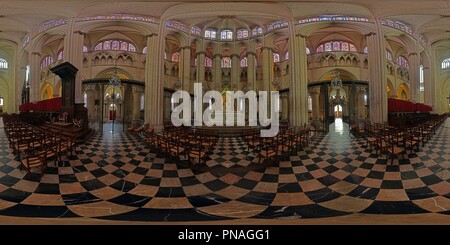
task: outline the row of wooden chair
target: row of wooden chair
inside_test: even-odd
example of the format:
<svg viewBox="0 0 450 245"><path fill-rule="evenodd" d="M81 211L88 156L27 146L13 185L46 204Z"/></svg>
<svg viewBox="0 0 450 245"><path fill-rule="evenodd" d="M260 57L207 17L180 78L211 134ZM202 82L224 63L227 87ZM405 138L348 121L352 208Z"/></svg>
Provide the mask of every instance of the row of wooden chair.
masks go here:
<svg viewBox="0 0 450 245"><path fill-rule="evenodd" d="M21 163L21 168L26 170L28 174L32 168L40 167L42 172L47 165L47 160L53 158L57 166L57 161L61 160L62 156L67 155L73 155L75 144L75 139L72 137L63 136L63 135L32 126L15 118L7 117L3 119L5 123L4 130L9 141L9 145L13 152Z"/></svg>

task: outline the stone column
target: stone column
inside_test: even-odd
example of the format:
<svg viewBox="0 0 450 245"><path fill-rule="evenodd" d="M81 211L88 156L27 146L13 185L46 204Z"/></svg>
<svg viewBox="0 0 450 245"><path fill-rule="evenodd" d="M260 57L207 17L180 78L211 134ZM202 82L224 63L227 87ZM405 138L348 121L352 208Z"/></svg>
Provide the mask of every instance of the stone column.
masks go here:
<svg viewBox="0 0 450 245"><path fill-rule="evenodd" d="M144 97L145 105L145 122L158 130L163 127L163 101L164 81L163 77L164 71L163 72L164 56L165 30L164 24L161 24L158 31L159 34L153 33L147 36L147 48L145 74L145 99ZM161 19L161 23L165 23L165 21Z"/></svg>
<svg viewBox="0 0 450 245"><path fill-rule="evenodd" d="M281 104L281 115L282 120L287 120L288 118L289 113L288 102L289 104L288 97L288 93L282 93L280 94Z"/></svg>
<svg viewBox="0 0 450 245"><path fill-rule="evenodd" d="M213 57L213 81L214 87L213 89L221 91L222 77L222 72L221 63L222 55L220 54L214 54Z"/></svg>
<svg viewBox="0 0 450 245"><path fill-rule="evenodd" d="M432 67L436 67L435 64L435 50L431 48L430 44L426 48L429 52L428 51L429 56L424 67L424 103L433 107L433 112L436 112L436 104L435 97L436 99L435 93L436 95L435 86L436 82L435 79L435 75L434 70L436 69L431 69Z"/></svg>
<svg viewBox="0 0 450 245"><path fill-rule="evenodd" d="M249 51L247 53L247 78L248 88L256 91L257 90L256 79L256 71L255 56L255 52Z"/></svg>
<svg viewBox="0 0 450 245"><path fill-rule="evenodd" d="M30 59L30 78L29 82L30 88L30 102L36 102L40 100L39 96L40 88L40 83L41 81L40 74L41 68L40 70L41 54L38 52L31 52Z"/></svg>
<svg viewBox="0 0 450 245"><path fill-rule="evenodd" d="M78 69L75 80L75 103L83 103L82 92L81 94L82 86L82 82L83 54L82 49L84 40L84 36L87 34L75 29L76 18L70 18L67 25L67 33L64 38L64 56L63 60L69 62L73 65Z"/></svg>
<svg viewBox="0 0 450 245"><path fill-rule="evenodd" d="M191 47L189 46L183 46L185 47L181 47L180 54L180 61L179 65L180 69L180 74L181 78L180 79L182 83L182 87L184 91L192 92L191 87L190 75L191 59Z"/></svg>
<svg viewBox="0 0 450 245"><path fill-rule="evenodd" d="M356 109L357 115L356 117L358 120L365 119L366 113L366 109L364 101L364 97L366 93L366 87L364 86L358 86L356 90L357 102Z"/></svg>
<svg viewBox="0 0 450 245"><path fill-rule="evenodd" d="M132 98L133 96L132 105L129 106L132 106L132 120L139 120L140 116L140 102L143 91L143 88L140 86L132 86Z"/></svg>
<svg viewBox="0 0 450 245"><path fill-rule="evenodd" d="M240 90L239 77L239 70L240 62L239 55L237 54L232 54L231 57L231 90L234 91Z"/></svg>
<svg viewBox="0 0 450 245"><path fill-rule="evenodd" d="M205 56L206 52L204 51L201 51L197 52L197 63L196 68L197 78L196 82L199 83L204 83L205 79Z"/></svg>
<svg viewBox="0 0 450 245"><path fill-rule="evenodd" d="M91 119L95 119L95 112L94 108L95 96L95 84L87 84L89 85L85 85L85 89L84 89L87 95L87 99L85 107L88 109L88 118Z"/></svg>
<svg viewBox="0 0 450 245"><path fill-rule="evenodd" d="M320 86L314 86L316 87L311 87L308 89L312 100L312 111L314 121L319 119L320 109L320 102L319 98L320 94Z"/></svg>
<svg viewBox="0 0 450 245"><path fill-rule="evenodd" d="M273 52L271 47L262 47L262 57L263 79L263 83L262 90L267 91L271 91L272 89L272 82L274 78L273 75Z"/></svg>
<svg viewBox="0 0 450 245"><path fill-rule="evenodd" d="M306 123L308 123L307 92L308 94L307 85L307 66L306 43L306 39L307 37L301 34L295 34L295 25L294 21L289 22L290 42L290 46L289 50L290 58L290 65L291 71L289 99L290 99L289 108L291 108L289 115L292 126L302 126Z"/></svg>
<svg viewBox="0 0 450 245"><path fill-rule="evenodd" d="M416 52L412 52L414 53L409 53L409 77L410 87L411 99L414 103L418 103L420 100L419 93L420 95L420 70L419 72L420 66L420 57L418 53Z"/></svg>
<svg viewBox="0 0 450 245"><path fill-rule="evenodd" d="M385 55L384 36L380 34L383 33L381 28L381 24L377 22L377 28L376 33L372 32L364 35L367 39L369 54L368 53L369 71L369 106L370 120L373 122L380 123L387 122L387 116L388 112L387 103L387 97L386 88L387 84L385 70L386 69L385 62Z"/></svg>

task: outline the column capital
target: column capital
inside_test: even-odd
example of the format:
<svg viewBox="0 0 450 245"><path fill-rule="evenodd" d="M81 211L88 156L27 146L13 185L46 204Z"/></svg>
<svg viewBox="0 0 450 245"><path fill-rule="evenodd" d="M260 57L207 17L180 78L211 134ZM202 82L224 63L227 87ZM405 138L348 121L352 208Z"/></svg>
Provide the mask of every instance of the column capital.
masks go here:
<svg viewBox="0 0 450 245"><path fill-rule="evenodd" d="M367 33L363 35L365 38L370 37L376 35L376 33L374 32L371 32Z"/></svg>
<svg viewBox="0 0 450 245"><path fill-rule="evenodd" d="M413 52L408 54L409 57L413 56L417 56L419 54L415 52Z"/></svg>
<svg viewBox="0 0 450 245"><path fill-rule="evenodd" d="M32 52L31 55L36 55L40 57L41 55L41 53L39 52Z"/></svg>
<svg viewBox="0 0 450 245"><path fill-rule="evenodd" d="M152 33L144 36L147 38L150 38L158 36L158 34L156 33Z"/></svg>
<svg viewBox="0 0 450 245"><path fill-rule="evenodd" d="M366 92L367 87L365 86L357 86L357 91L360 92Z"/></svg>
<svg viewBox="0 0 450 245"><path fill-rule="evenodd" d="M201 55L202 54L206 55L206 51L199 51L195 54L197 55Z"/></svg>
<svg viewBox="0 0 450 245"><path fill-rule="evenodd" d="M309 37L310 36L306 35L299 33L300 34L295 34L296 37L306 38L305 39Z"/></svg>
<svg viewBox="0 0 450 245"><path fill-rule="evenodd" d="M84 32L83 32L79 30L73 32L74 34L78 34L83 36L87 36L89 34Z"/></svg>
<svg viewBox="0 0 450 245"><path fill-rule="evenodd" d="M185 49L189 49L189 50L193 48L190 46L183 46L179 48L182 50Z"/></svg>
<svg viewBox="0 0 450 245"><path fill-rule="evenodd" d="M214 53L213 58L219 57L222 58L223 57L222 54L215 54Z"/></svg>
<svg viewBox="0 0 450 245"><path fill-rule="evenodd" d="M263 50L267 49L273 51L273 48L272 47L264 46L260 48Z"/></svg>
<svg viewBox="0 0 450 245"><path fill-rule="evenodd" d="M141 86L132 86L132 92L135 93L143 93L144 91L143 92L143 87Z"/></svg>
<svg viewBox="0 0 450 245"><path fill-rule="evenodd" d="M320 86L315 86L313 87L309 87L308 90L310 94L314 95L318 94L316 95L320 94Z"/></svg>
<svg viewBox="0 0 450 245"><path fill-rule="evenodd" d="M246 54L246 56L251 55L256 55L256 53L252 51L247 51Z"/></svg>
<svg viewBox="0 0 450 245"><path fill-rule="evenodd" d="M232 54L231 53L230 58L236 57L239 58L241 57L237 54Z"/></svg>

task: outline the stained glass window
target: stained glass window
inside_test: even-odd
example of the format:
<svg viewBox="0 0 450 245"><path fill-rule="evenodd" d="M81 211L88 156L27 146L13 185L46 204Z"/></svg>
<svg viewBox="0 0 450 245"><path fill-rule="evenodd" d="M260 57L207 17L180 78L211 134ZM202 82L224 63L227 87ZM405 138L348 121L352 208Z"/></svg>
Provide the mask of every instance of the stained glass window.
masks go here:
<svg viewBox="0 0 450 245"><path fill-rule="evenodd" d="M248 37L248 30L244 29L240 29L242 30L238 30L237 33L237 39L247 39Z"/></svg>
<svg viewBox="0 0 450 245"><path fill-rule="evenodd" d="M321 45L317 47L316 52L319 53L324 52L324 48L323 45Z"/></svg>
<svg viewBox="0 0 450 245"><path fill-rule="evenodd" d="M349 51L349 44L347 42L343 42L341 46L341 51Z"/></svg>
<svg viewBox="0 0 450 245"><path fill-rule="evenodd" d="M409 69L409 65L408 61L402 56L399 56L396 61L397 63L397 64L406 69Z"/></svg>
<svg viewBox="0 0 450 245"><path fill-rule="evenodd" d="M62 60L64 55L63 50L61 50L57 55L57 60Z"/></svg>
<svg viewBox="0 0 450 245"><path fill-rule="evenodd" d="M305 54L310 54L310 50L307 46L305 52L307 53ZM285 58L287 61L289 58L289 54L287 51Z"/></svg>
<svg viewBox="0 0 450 245"><path fill-rule="evenodd" d="M213 29L209 29L205 31L205 33L204 37L207 39L216 39L216 31Z"/></svg>
<svg viewBox="0 0 450 245"><path fill-rule="evenodd" d="M0 68L3 69L8 69L8 63L5 59L1 58L0 59Z"/></svg>
<svg viewBox="0 0 450 245"><path fill-rule="evenodd" d="M243 57L245 58L241 59L240 63L240 67L247 67L248 66L247 57Z"/></svg>
<svg viewBox="0 0 450 245"><path fill-rule="evenodd" d="M205 57L205 67L212 67L212 59L208 57Z"/></svg>
<svg viewBox="0 0 450 245"><path fill-rule="evenodd" d="M126 50L128 50L128 46L127 43L123 42L121 43L120 44L120 50L128 51Z"/></svg>
<svg viewBox="0 0 450 245"><path fill-rule="evenodd" d="M119 43L120 45L119 41L112 41L111 48L113 50L119 50Z"/></svg>
<svg viewBox="0 0 450 245"><path fill-rule="evenodd" d="M285 56L285 60L288 60L289 58L289 52L286 52ZM310 49L306 48L306 53L309 54L309 50Z"/></svg>
<svg viewBox="0 0 450 245"><path fill-rule="evenodd" d="M334 43L333 41L333 50L336 51L341 51L341 45L339 41L335 41Z"/></svg>
<svg viewBox="0 0 450 245"><path fill-rule="evenodd" d="M386 59L392 61L393 59L392 60L392 55L387 49L386 52Z"/></svg>
<svg viewBox="0 0 450 245"><path fill-rule="evenodd" d="M146 54L147 52L147 47L144 47L143 52L143 54Z"/></svg>
<svg viewBox="0 0 450 245"><path fill-rule="evenodd" d="M95 51L102 50L103 50L103 43L98 43L100 44L97 44L94 48Z"/></svg>
<svg viewBox="0 0 450 245"><path fill-rule="evenodd" d="M353 52L357 52L357 49L355 45L351 44L349 44L350 48L350 51Z"/></svg>
<svg viewBox="0 0 450 245"><path fill-rule="evenodd" d="M368 53L368 47L365 47L363 50L364 53Z"/></svg>
<svg viewBox="0 0 450 245"><path fill-rule="evenodd" d="M325 43L324 48L325 46L325 51L332 51L332 46L330 41L329 43Z"/></svg>
<svg viewBox="0 0 450 245"><path fill-rule="evenodd" d="M44 69L45 68L54 62L53 58L50 56L46 56L46 58L45 56L41 62L41 66L40 64L41 69Z"/></svg>
<svg viewBox="0 0 450 245"><path fill-rule="evenodd" d="M450 68L450 58L446 58L448 59L443 60L441 64L441 68L443 69L447 69Z"/></svg>
<svg viewBox="0 0 450 245"><path fill-rule="evenodd" d="M179 54L180 53L176 52L172 54L172 62L179 62Z"/></svg>
<svg viewBox="0 0 450 245"><path fill-rule="evenodd" d="M223 57L221 61L221 67L224 68L231 68L231 58L229 57Z"/></svg>
<svg viewBox="0 0 450 245"><path fill-rule="evenodd" d="M232 41L233 39L233 32L230 30L222 30L221 33L221 40L224 41Z"/></svg>
<svg viewBox="0 0 450 245"><path fill-rule="evenodd" d="M88 51L88 50L87 46L83 45L83 49L82 47L83 53L89 52Z"/></svg>
<svg viewBox="0 0 450 245"><path fill-rule="evenodd" d="M280 55L277 53L273 53L273 62L280 62Z"/></svg>
<svg viewBox="0 0 450 245"><path fill-rule="evenodd" d="M110 50L111 48L111 42L109 41L105 41L103 44L103 50Z"/></svg>

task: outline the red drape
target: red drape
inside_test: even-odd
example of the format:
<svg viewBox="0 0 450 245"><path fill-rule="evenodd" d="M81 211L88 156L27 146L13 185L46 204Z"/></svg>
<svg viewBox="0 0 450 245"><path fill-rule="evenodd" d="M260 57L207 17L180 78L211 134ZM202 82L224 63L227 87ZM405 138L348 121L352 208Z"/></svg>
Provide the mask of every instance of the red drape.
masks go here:
<svg viewBox="0 0 450 245"><path fill-rule="evenodd" d="M419 111L420 112L427 112L432 111L432 107L424 104L419 103L415 103L408 101L401 100L389 98L388 101L388 112L415 112Z"/></svg>
<svg viewBox="0 0 450 245"><path fill-rule="evenodd" d="M62 101L60 96L55 98L39 101L36 103L29 103L20 105L19 108L20 111L60 111L61 109L61 105Z"/></svg>

